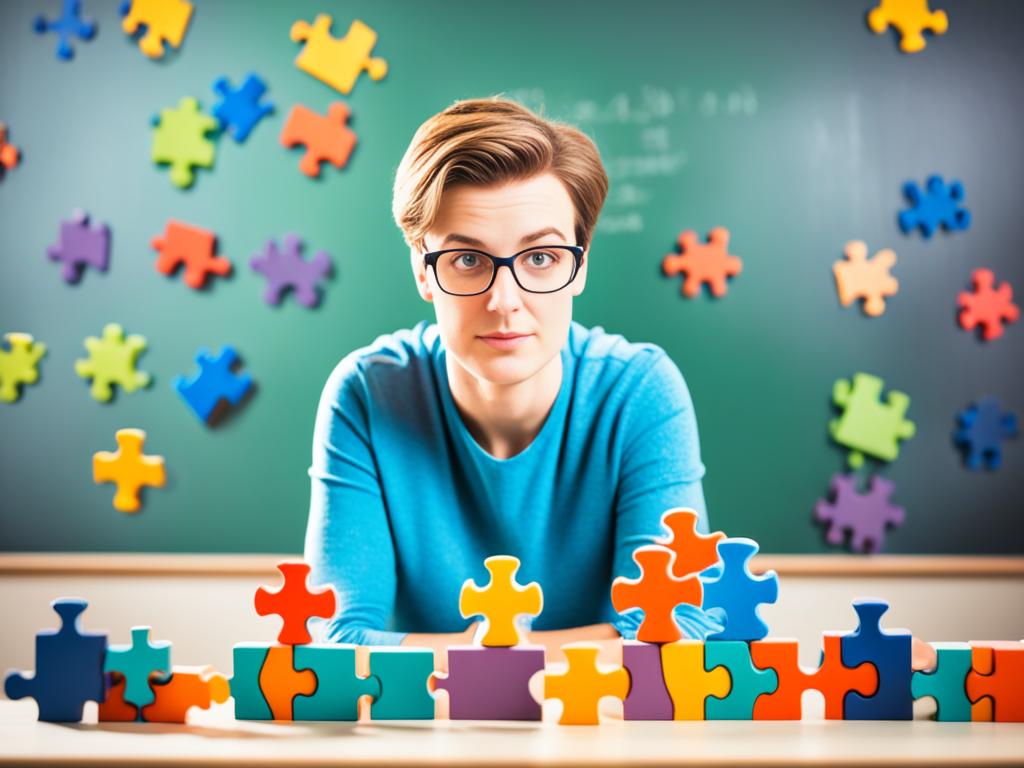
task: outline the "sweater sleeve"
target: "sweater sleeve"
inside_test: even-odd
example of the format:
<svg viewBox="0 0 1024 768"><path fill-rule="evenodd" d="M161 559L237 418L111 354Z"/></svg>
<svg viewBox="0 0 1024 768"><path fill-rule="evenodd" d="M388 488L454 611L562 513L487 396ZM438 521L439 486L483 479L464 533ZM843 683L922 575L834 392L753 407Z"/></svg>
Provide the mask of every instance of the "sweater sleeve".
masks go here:
<svg viewBox="0 0 1024 768"><path fill-rule="evenodd" d="M396 585L395 554L370 434L364 373L355 363L344 359L333 371L324 388L317 408L312 447L312 462L308 472L311 479L311 500L303 555L311 567L311 583L332 585L339 600L335 618L313 627L319 641L365 645L399 645L406 633L385 630L394 608Z"/></svg>
<svg viewBox="0 0 1024 768"><path fill-rule="evenodd" d="M660 525L662 514L672 507L690 507L699 514L697 530L708 533L708 519L701 481L706 469L701 461L696 418L689 390L677 366L665 352L659 349L653 353L653 361L640 376L623 410L623 449L615 509L616 520L613 576L638 577L641 572L631 556L635 549L667 534ZM684 605L677 606L676 619L687 636L699 639L722 629L722 625L697 606ZM643 613L638 608L617 615L612 623L624 638L634 638Z"/></svg>

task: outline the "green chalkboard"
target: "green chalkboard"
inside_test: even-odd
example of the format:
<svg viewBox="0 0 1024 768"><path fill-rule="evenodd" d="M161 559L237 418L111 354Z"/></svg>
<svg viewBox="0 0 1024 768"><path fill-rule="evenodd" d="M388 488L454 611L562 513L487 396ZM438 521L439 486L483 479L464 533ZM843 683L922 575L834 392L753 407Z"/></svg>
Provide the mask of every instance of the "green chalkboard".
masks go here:
<svg viewBox="0 0 1024 768"><path fill-rule="evenodd" d="M1024 324L987 345L957 326L955 301L976 267L987 266L1024 292L1024 217L1020 216L1024 113L1024 6L1016 2L932 2L947 9L951 28L914 56L899 53L894 32L876 37L864 23L869 2L406 2L198 2L182 49L150 62L120 27L116 1L84 0L99 29L94 41L76 43L72 62L57 61L55 36L32 33L34 15L59 10L53 2L6 2L0 15L0 114L24 160L0 181L0 332L25 331L48 344L39 379L16 404L0 404L0 551L300 552L309 500L307 471L316 401L330 369L350 350L434 315L414 290L407 250L389 215L394 170L416 126L456 99L503 93L551 116L575 122L597 140L611 176L611 194L592 247L589 286L575 307L575 320L663 346L681 369L694 396L706 469L705 489L713 527L759 540L765 552L831 552L811 518L815 502L845 465L845 451L828 439L832 382L865 370L909 395L917 433L890 465L869 467L892 479L907 518L884 547L894 553L1024 553L1020 512L1024 456L1020 441L1007 443L999 471L968 471L951 441L956 413L980 395L993 394L1011 411L1023 412ZM358 143L348 166L310 181L278 139L286 114L296 102L322 112L340 95L295 67L291 23L332 11L339 32L357 17L375 28L390 72L378 83L364 76L347 98ZM221 138L213 171L200 170L194 188L182 192L149 160L152 116L189 94L210 110L217 76L239 79L252 69L265 78L277 109L243 145ZM332 255L337 268L318 310L262 302L263 280L248 264L267 240L291 232ZM182 404L169 382L192 370L197 347L234 344L258 385L252 399L214 430L202 425ZM727 226L744 267L723 298L686 299L659 267L682 230ZM73 370L86 338L113 321L149 340L139 366L154 377L150 388L97 404ZM147 451L167 457L167 488L147 493L141 513L127 516L111 508L113 488L91 482L92 452L114 448L114 431L130 425L148 431ZM235 274L198 293L156 272L150 241L171 217L214 230ZM831 269L850 239L897 251L900 290L879 319L838 305ZM903 182L935 173L962 180L974 222L967 232L904 236L896 226ZM112 229L111 267L67 286L45 252L74 208L82 208Z"/></svg>

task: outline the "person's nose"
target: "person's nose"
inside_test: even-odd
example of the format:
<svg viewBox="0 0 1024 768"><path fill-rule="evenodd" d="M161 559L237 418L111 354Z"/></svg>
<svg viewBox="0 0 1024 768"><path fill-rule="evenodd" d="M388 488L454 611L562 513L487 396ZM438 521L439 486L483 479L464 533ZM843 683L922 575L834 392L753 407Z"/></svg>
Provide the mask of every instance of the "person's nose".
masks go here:
<svg viewBox="0 0 1024 768"><path fill-rule="evenodd" d="M489 292L488 309L496 312L505 313L513 311L522 306L522 299L519 287L512 273L511 269L503 266L498 268L493 284Z"/></svg>

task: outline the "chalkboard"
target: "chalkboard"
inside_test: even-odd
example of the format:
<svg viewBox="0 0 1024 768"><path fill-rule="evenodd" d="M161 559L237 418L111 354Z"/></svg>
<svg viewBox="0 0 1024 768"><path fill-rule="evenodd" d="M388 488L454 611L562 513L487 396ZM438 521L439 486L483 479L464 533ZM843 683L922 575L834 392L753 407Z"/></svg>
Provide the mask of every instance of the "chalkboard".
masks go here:
<svg viewBox="0 0 1024 768"><path fill-rule="evenodd" d="M308 509L310 444L316 403L326 377L341 356L378 336L434 316L415 291L406 248L389 215L394 170L417 125L457 99L502 93L552 117L574 122L596 139L611 175L611 194L593 242L588 287L575 306L576 321L663 346L685 374L697 410L712 527L758 540L766 552L833 553L811 517L833 474L846 468L846 451L828 438L833 382L864 370L912 397L908 415L918 429L893 463L866 467L892 480L907 521L888 535L884 550L893 553L1024 553L1020 513L1024 455L1020 441L1007 441L1000 470L969 471L952 441L956 414L981 395L995 395L1008 411L1023 412L1024 323L1008 326L1003 338L985 344L956 323L957 295L983 265L1024 292L1024 217L1020 216L1024 114L1024 5L932 0L949 14L949 30L915 55L900 53L894 31L875 36L864 22L870 2L404 2L198 2L182 47L152 62L121 29L116 1L83 3L99 27L92 42L75 41L72 61L55 58L56 36L32 32L34 15L59 11L55 1L5 3L0 26L0 116L24 159L0 181L0 332L23 331L48 344L39 379L15 404L0 404L0 549L9 551L300 552ZM239 82L251 70L263 76L276 109L242 145L221 136L214 166L182 192L150 161L151 117L189 95L209 111L219 75ZM294 66L291 24L331 11L337 35L359 18L380 34L375 53L390 65L385 79L362 78L346 98ZM215 429L198 422L171 387L174 376L193 372L196 349L233 344L258 385L253 396ZM268 240L294 232L336 264L319 309L305 309L290 296L277 308L262 301L265 280L248 265ZM358 142L348 165L311 180L298 171L299 156L278 143L285 116L296 103L323 113L337 99L349 104ZM148 339L138 366L153 376L151 387L97 404L73 369L86 339L111 321ZM721 298L685 299L660 264L686 228L704 234L725 225L744 268ZM113 487L92 482L91 454L115 448L114 432L123 426L147 430L146 452L167 457L167 487L145 492L142 511L129 515L112 509ZM150 241L173 218L213 230L235 272L199 292L156 272ZM831 269L851 238L896 251L899 290L878 319L839 305ZM904 183L936 173L962 181L973 220L967 231L904 235L897 227ZM76 207L112 228L111 267L67 286L45 252Z"/></svg>

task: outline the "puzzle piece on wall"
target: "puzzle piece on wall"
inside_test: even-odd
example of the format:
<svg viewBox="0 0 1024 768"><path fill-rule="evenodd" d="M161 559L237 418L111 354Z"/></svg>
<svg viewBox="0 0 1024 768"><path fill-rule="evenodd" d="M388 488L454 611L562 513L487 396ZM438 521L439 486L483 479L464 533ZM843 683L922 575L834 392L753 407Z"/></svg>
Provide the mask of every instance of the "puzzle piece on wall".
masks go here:
<svg viewBox="0 0 1024 768"><path fill-rule="evenodd" d="M72 59L74 55L74 50L71 44L76 37L84 41L91 40L96 34L96 25L93 20L82 18L81 13L81 0L63 0L61 16L51 21L40 15L34 19L33 26L36 33L41 34L55 32L58 36L58 44L56 50L56 57L66 61ZM0 144L4 143L0 136Z"/></svg>
<svg viewBox="0 0 1024 768"><path fill-rule="evenodd" d="M636 634L636 640L655 643L670 642L680 639L682 635L673 615L677 606L684 603L700 606L703 595L703 588L699 579L692 573L683 579L673 575L673 566L676 556L675 552L660 544L638 546L631 556L642 574L636 578L617 576L613 581L611 589L611 601L616 611L621 612L637 608L643 611L644 616Z"/></svg>
<svg viewBox="0 0 1024 768"><path fill-rule="evenodd" d="M5 172L16 167L20 160L20 149L7 141L7 127L4 122L0 122L0 180L2 180Z"/></svg>
<svg viewBox="0 0 1024 768"><path fill-rule="evenodd" d="M448 674L434 672L429 680L434 690L446 690L449 701L449 720L496 720L535 721L541 719L541 706L531 696L528 685L531 676L545 669L545 652L542 646L519 645L511 647L451 646L447 650Z"/></svg>
<svg viewBox="0 0 1024 768"><path fill-rule="evenodd" d="M882 631L880 625L882 615L889 609L888 602L873 598L863 598L852 601L859 620L857 629L842 636L842 663L851 668L867 661L877 669L878 685L876 692L868 698L854 691L847 694L844 703L844 720L913 720L913 698L911 690L912 662L911 646L912 638L910 631L905 629Z"/></svg>
<svg viewBox="0 0 1024 768"><path fill-rule="evenodd" d="M903 193L910 202L911 208L899 213L898 220L901 230L906 234L919 227L925 238L929 238L940 226L948 231L965 230L969 228L971 219L969 210L961 207L964 197L964 188L960 181L954 179L947 185L939 175L932 175L927 179L924 192L914 181L907 181L903 187Z"/></svg>
<svg viewBox="0 0 1024 768"><path fill-rule="evenodd" d="M718 609L724 614L725 621L724 630L708 635L707 640L758 640L768 635L768 627L759 616L759 605L774 602L778 599L778 577L774 570L756 576L750 569L750 560L758 551L758 544L750 538L725 538L717 544L723 567L721 574L711 578L703 578L703 610Z"/></svg>
<svg viewBox="0 0 1024 768"><path fill-rule="evenodd" d="M221 101L213 107L212 114L219 122L220 129L230 134L236 142L241 143L245 141L257 123L264 117L273 113L275 106L271 103L260 103L267 90L267 84L255 73L249 73L240 88L233 88L229 79L221 76L214 82L213 90L221 96Z"/></svg>
<svg viewBox="0 0 1024 768"><path fill-rule="evenodd" d="M79 282L86 267L90 266L101 271L106 271L109 263L110 235L109 227L105 224L89 224L89 214L77 208L72 214L71 219L62 221L60 227L59 242L47 248L47 253L49 260L62 263L62 277L68 284L74 284Z"/></svg>
<svg viewBox="0 0 1024 768"><path fill-rule="evenodd" d="M723 227L716 227L710 231L706 243L699 243L695 230L682 231L678 239L678 246L680 253L670 253L663 258L662 266L665 276L674 276L682 273L686 275L682 288L683 295L688 298L693 298L699 295L703 284L707 284L712 296L719 297L725 295L727 288L727 278L734 277L742 272L742 260L728 253L730 234L729 230Z"/></svg>
<svg viewBox="0 0 1024 768"><path fill-rule="evenodd" d="M336 598L334 590L329 586L314 592L308 588L309 565L302 562L284 562L276 565L284 579L284 585L274 593L261 586L257 591L254 600L256 613L262 616L273 614L282 617L283 623L278 636L278 643L289 645L303 645L311 642L311 637L307 628L308 619L315 617L329 619L333 617L336 609Z"/></svg>
<svg viewBox="0 0 1024 768"><path fill-rule="evenodd" d="M515 578L520 566L519 558L505 555L487 557L483 563L491 578L485 587L478 587L472 579L467 579L462 585L459 601L460 613L464 619L480 615L485 618L485 633L480 643L487 647L510 647L519 644L521 640L516 622L517 616L526 615L536 618L543 610L543 595L539 584L534 581L524 586L519 584Z"/></svg>
<svg viewBox="0 0 1024 768"><path fill-rule="evenodd" d="M100 451L93 455L93 476L96 483L114 482L118 486L113 502L115 509L124 512L136 512L141 506L139 494L142 486L163 487L166 481L164 457L159 456L143 455L142 450L147 434L141 429L128 428L117 430L116 435L118 450L114 452Z"/></svg>
<svg viewBox="0 0 1024 768"><path fill-rule="evenodd" d="M216 356L212 355L208 349L200 347L194 359L200 368L199 372L190 377L177 376L172 381L172 386L198 418L205 423L210 423L218 408L226 405L237 406L245 397L253 386L252 377L246 373L237 373L233 370L237 364L239 359L236 351L233 346L224 346Z"/></svg>
<svg viewBox="0 0 1024 768"><path fill-rule="evenodd" d="M878 475L871 476L869 490L864 493L858 492L856 476L836 473L831 479L829 500L819 500L815 507L815 520L829 524L826 539L830 545L841 545L849 532L851 549L856 552L876 552L881 549L887 526L901 526L905 518L904 508L892 505L890 498L895 487L892 482Z"/></svg>
<svg viewBox="0 0 1024 768"><path fill-rule="evenodd" d="M166 223L164 235L155 236L151 241L152 248L160 253L154 265L157 271L165 275L172 275L184 264L184 281L187 286L197 290L204 287L209 275L228 276L232 270L232 263L226 258L215 256L217 241L216 235L211 231L172 219Z"/></svg>
<svg viewBox="0 0 1024 768"><path fill-rule="evenodd" d="M830 422L829 431L835 441L851 449L848 459L849 465L854 468L861 467L866 454L885 461L894 461L899 455L899 439L908 439L915 434L915 424L905 418L911 399L902 392L890 391L884 404L880 399L884 383L882 379L866 373L855 373L852 383L841 379L835 382L833 388L833 402L844 411L841 417Z"/></svg>
<svg viewBox="0 0 1024 768"><path fill-rule="evenodd" d="M936 668L931 671L916 670L912 675L911 688L913 698L932 697L937 705L936 721L971 721L971 704L966 691L967 676L972 666L971 647L965 642L932 642L930 644L936 652Z"/></svg>
<svg viewBox="0 0 1024 768"><path fill-rule="evenodd" d="M152 161L157 164L166 164L170 166L170 181L178 188L190 187L194 180L194 167L212 168L215 156L215 143L205 135L216 130L219 124L216 119L200 111L198 101L192 97L183 97L175 109L163 108L155 121L151 154Z"/></svg>
<svg viewBox="0 0 1024 768"><path fill-rule="evenodd" d="M300 104L296 104L290 112L280 135L280 143L288 149L300 145L306 150L299 164L301 172L312 178L319 177L322 163L328 162L340 169L346 165L357 140L356 134L346 126L351 110L342 102L335 102L330 105L326 116L321 115Z"/></svg>
<svg viewBox="0 0 1024 768"><path fill-rule="evenodd" d="M211 666L173 666L169 680L163 681L150 681L155 701L142 709L142 720L149 722L176 723L187 723L187 713L193 706L208 710L212 703L225 703L230 696L230 691L227 679Z"/></svg>
<svg viewBox="0 0 1024 768"><path fill-rule="evenodd" d="M871 9L867 15L868 26L876 34L882 34L891 26L900 34L900 49L905 53L914 53L922 50L927 46L923 32L927 30L936 35L943 35L948 30L948 16L943 10L930 11L928 0L880 0L879 4Z"/></svg>
<svg viewBox="0 0 1024 768"><path fill-rule="evenodd" d="M46 351L46 345L41 342L35 342L31 334L11 332L4 334L4 343L0 345L0 402L14 402L19 399L21 385L36 383L39 377L38 364Z"/></svg>
<svg viewBox="0 0 1024 768"><path fill-rule="evenodd" d="M255 255L250 261L251 269L266 276L268 282L263 297L265 302L272 305L279 305L286 290L292 289L298 303L310 308L318 306L320 299L320 283L332 274L333 266L330 256L326 251L318 251L310 261L302 257L303 239L293 233L283 237L283 248L279 248L277 241L269 240L263 252Z"/></svg>
<svg viewBox="0 0 1024 768"><path fill-rule="evenodd" d="M299 20L293 24L290 35L293 42L306 42L295 61L297 67L344 94L350 93L359 75L365 70L373 80L378 81L387 75L387 61L370 55L377 41L377 33L361 21L354 20L345 36L337 39L331 35L332 16L320 13L311 25L305 21Z"/></svg>
<svg viewBox="0 0 1024 768"><path fill-rule="evenodd" d="M133 35L143 27L144 31L139 41L139 48L148 58L155 59L163 57L166 51L166 45L176 48L180 47L187 29L194 5L186 0L126 0L121 4L122 26L125 33Z"/></svg>
<svg viewBox="0 0 1024 768"><path fill-rule="evenodd" d="M316 687L314 693L297 695L292 704L294 720L354 721L358 719L358 701L361 696L369 696L376 700L381 696L381 682L376 676L361 677L356 674L356 646L347 644L316 644L294 646L294 669L299 672L310 670L315 675Z"/></svg>
<svg viewBox="0 0 1024 768"><path fill-rule="evenodd" d="M962 328L970 331L980 326L982 338L986 341L994 340L1002 336L1005 324L1016 322L1019 317L1019 308L1012 300L1012 286L1005 281L995 288L995 276L990 269L977 269L972 274L973 292L961 292L958 297L959 314L958 319Z"/></svg>
<svg viewBox="0 0 1024 768"><path fill-rule="evenodd" d="M963 411L958 414L959 429L954 435L954 441L964 451L966 467L973 470L980 469L983 465L992 470L998 469L1001 464L1001 444L1004 440L1017 437L1018 433L1018 425L1016 413L1002 411L997 399L990 397L983 397Z"/></svg>
<svg viewBox="0 0 1024 768"><path fill-rule="evenodd" d="M597 659L600 647L597 643L580 642L560 646L568 662L567 671L560 673L546 673L544 677L544 699L556 698L563 702L563 710L558 723L564 725L596 725L600 723L599 704L602 697L613 697L623 701L629 692L629 675L622 666L606 671L599 670Z"/></svg>
<svg viewBox="0 0 1024 768"><path fill-rule="evenodd" d="M156 675L163 680L171 673L171 643L166 641L149 642L150 626L138 626L131 629L132 641L130 645L113 645L108 648L103 671L108 673L115 672L122 675L126 682L124 697L125 702L143 708L154 701L154 694L150 684L150 675Z"/></svg>
<svg viewBox="0 0 1024 768"><path fill-rule="evenodd" d="M885 310L885 298L896 294L899 286L898 280L891 275L891 269L896 261L896 253L890 249L885 249L878 252L869 261L867 245L862 241L857 240L848 242L844 251L845 260L834 262L833 269L839 299L842 306L846 307L858 299L863 299L863 310L868 316L875 317L882 315Z"/></svg>
<svg viewBox="0 0 1024 768"><path fill-rule="evenodd" d="M125 391L131 393L150 384L150 374L136 370L136 358L146 349L146 341L141 335L131 335L126 338L122 325L111 323L104 327L102 338L86 337L85 346L90 356L75 362L75 371L80 377L93 380L90 393L95 400L103 402L109 401L113 395L113 384L119 384Z"/></svg>

